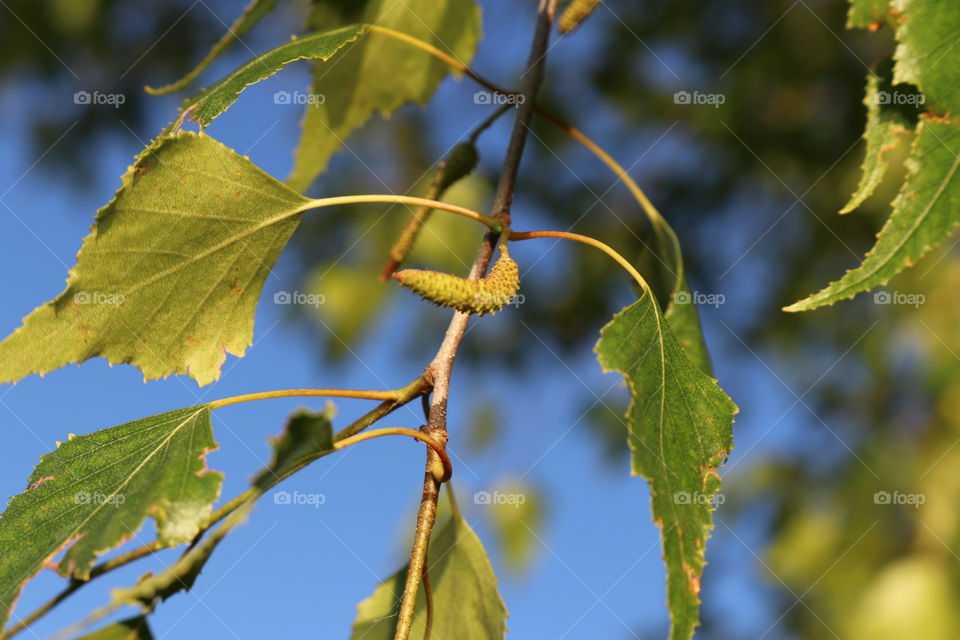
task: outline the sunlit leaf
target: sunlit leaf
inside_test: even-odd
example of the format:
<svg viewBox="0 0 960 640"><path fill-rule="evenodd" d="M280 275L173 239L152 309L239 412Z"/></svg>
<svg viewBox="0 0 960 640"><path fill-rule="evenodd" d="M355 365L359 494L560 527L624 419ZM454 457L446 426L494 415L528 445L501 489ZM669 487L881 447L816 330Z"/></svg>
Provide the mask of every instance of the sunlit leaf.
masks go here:
<svg viewBox="0 0 960 640"><path fill-rule="evenodd" d="M58 572L86 580L97 556L132 538L150 515L156 522L160 543L171 545L190 541L204 524L219 493L223 476L206 468L205 455L218 447L211 431L209 406L203 405L181 409L69 439L43 458L29 479L27 491L13 498L0 520L0 624L6 620L24 582L64 548L69 547L57 565Z"/></svg>
<svg viewBox="0 0 960 640"><path fill-rule="evenodd" d="M113 363L130 363L142 369L145 379L188 373L202 385L217 379L227 353L242 356L252 341L254 314L262 285L297 225L306 200L238 154L208 136L184 132L159 139L144 152L126 174L114 199L98 212L92 233L86 238L67 280L67 288L55 299L38 308L24 320L24 324L0 344L0 382L12 382L32 373L45 373L64 365L101 355Z"/></svg>
<svg viewBox="0 0 960 640"><path fill-rule="evenodd" d="M595 351L605 371L615 370L623 374L631 391L631 402L627 417L633 472L648 479L654 520L661 529L664 555L667 569L667 599L671 614L671 640L690 640L699 619L699 594L706 542L712 525L711 511L721 482L717 470L732 447L732 421L737 407L715 382L687 357L650 294L645 292L640 299L617 314L603 329Z"/></svg>
<svg viewBox="0 0 960 640"><path fill-rule="evenodd" d="M174 92L186 87L235 42L252 29L258 22L275 8L278 0L252 0L241 15L234 21L227 31L193 70L174 83L158 88L146 88L147 92L156 95Z"/></svg>
<svg viewBox="0 0 960 640"><path fill-rule="evenodd" d="M865 143L865 153L860 182L849 200L839 213L847 213L856 208L873 193L884 177L889 165L885 155L898 146L902 136L913 131L917 118L917 108L906 101L913 98L913 105L917 105L920 95L908 85L893 86L892 81L893 64L889 61L868 74L864 103L867 109L866 127L863 136Z"/></svg>
<svg viewBox="0 0 960 640"><path fill-rule="evenodd" d="M363 25L351 25L329 31L307 35L293 40L247 62L219 81L184 101L181 107L181 113L189 109L191 118L204 127L234 103L242 91L248 86L271 76L290 62L303 59L326 61L336 54L343 47L359 38L366 31ZM173 122L162 133L169 133L176 128L177 122Z"/></svg>
<svg viewBox="0 0 960 640"><path fill-rule="evenodd" d="M497 590L497 581L482 543L466 522L454 513L444 526L435 532L429 546L428 563L434 606L432 637L465 640L500 640L505 636L507 611ZM399 605L407 570L405 568L379 585L372 595L358 606L358 615L353 625L352 640L393 640ZM411 638L422 638L424 633L425 606L422 586L417 602Z"/></svg>
<svg viewBox="0 0 960 640"><path fill-rule="evenodd" d="M954 122L926 116L921 118L907 165L908 173L900 192L894 201L892 214L878 235L876 243L858 268L849 271L840 279L819 292L786 308L787 311L804 311L827 305L884 284L902 270L914 264L932 248L944 240L960 220L960 180L956 180L960 161L960 128Z"/></svg>
<svg viewBox="0 0 960 640"><path fill-rule="evenodd" d="M896 66L894 80L898 83L909 83L919 87L925 97L927 108L940 115L960 114L960 48L953 46L960 31L960 14L955 3L938 0L892 0L891 5L897 18L895 35L898 43L895 53Z"/></svg>
<svg viewBox="0 0 960 640"><path fill-rule="evenodd" d="M447 64L405 42L371 31L339 56L334 65L315 65L311 93L323 96L323 100L308 104L300 143L296 152L294 169L288 181L293 188L304 192L325 168L331 155L341 147L350 134L376 113L387 115L407 103L426 104L449 69ZM399 3L392 0L370 0L365 7L361 21L396 30L432 44L468 64L480 37L480 12L474 0L408 0Z"/></svg>

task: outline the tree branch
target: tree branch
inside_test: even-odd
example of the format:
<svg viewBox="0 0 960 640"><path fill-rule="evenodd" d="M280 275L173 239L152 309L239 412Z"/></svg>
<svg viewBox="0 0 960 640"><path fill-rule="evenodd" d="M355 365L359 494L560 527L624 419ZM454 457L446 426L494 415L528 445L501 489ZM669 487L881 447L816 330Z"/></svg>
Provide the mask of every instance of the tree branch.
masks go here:
<svg viewBox="0 0 960 640"><path fill-rule="evenodd" d="M536 27L529 57L523 77L523 91L492 208L492 217L506 228L510 227L512 202L520 164L536 103L536 99L543 77L548 42L556 7L556 0L540 0ZM407 640L412 626L417 595L425 564L430 534L435 523L440 484L436 478L435 470L440 462L433 449L428 449L425 477L411 559L400 607L394 640ZM426 376L434 383L428 422L422 429L444 446L448 440L446 419L449 388L453 365L468 323L469 314L455 312L436 355L426 370ZM500 233L491 232L486 235L472 265L469 277L474 280L483 277L489 266Z"/></svg>

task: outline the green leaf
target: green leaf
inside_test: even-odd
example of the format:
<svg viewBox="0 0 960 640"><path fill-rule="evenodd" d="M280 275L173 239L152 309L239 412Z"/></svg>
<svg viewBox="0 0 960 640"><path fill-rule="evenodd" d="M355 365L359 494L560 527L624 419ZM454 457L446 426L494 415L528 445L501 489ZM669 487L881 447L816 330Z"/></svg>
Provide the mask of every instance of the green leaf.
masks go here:
<svg viewBox="0 0 960 640"><path fill-rule="evenodd" d="M278 0L253 0L233 23L228 30L212 48L196 67L179 80L171 84L157 88L146 87L147 92L154 95L161 95L177 91L188 85L237 40L252 29L258 22L275 8Z"/></svg>
<svg viewBox="0 0 960 640"><path fill-rule="evenodd" d="M254 315L262 285L299 221L303 205L308 201L255 166L251 162L208 136L184 132L156 140L137 160L124 177L114 199L98 212L92 232L85 240L62 293L30 314L16 331L0 343L0 382L11 382L33 373L43 374L64 365L100 355L112 363L130 363L142 369L145 379L188 373L202 386L218 378L227 353L242 356L252 341Z"/></svg>
<svg viewBox="0 0 960 640"><path fill-rule="evenodd" d="M303 59L325 61L331 58L346 45L358 39L367 29L362 25L352 25L325 32L311 34L293 40L247 62L219 81L184 101L181 107L181 114L190 109L190 117L204 127L233 104L246 87L273 75L288 63ZM162 134L171 133L178 127L179 119L165 128Z"/></svg>
<svg viewBox="0 0 960 640"><path fill-rule="evenodd" d="M664 315L690 359L705 373L712 374L712 365L702 330L699 312L696 300L687 280L682 256L675 233L662 217L652 222L651 255L650 267L653 274L650 281L659 304L666 309Z"/></svg>
<svg viewBox="0 0 960 640"><path fill-rule="evenodd" d="M157 574L147 573L132 587L114 589L111 593L112 599L110 607L114 608L123 605L140 605L148 612L153 610L158 602L164 601L181 591L188 591L192 589L201 571L220 542L237 526L245 522L258 495L246 502L228 517L226 521L205 537L198 544L187 551L171 565L167 566Z"/></svg>
<svg viewBox="0 0 960 640"><path fill-rule="evenodd" d="M877 241L860 266L819 292L786 308L785 311L804 311L830 304L886 283L904 268L911 266L933 247L943 241L960 220L960 180L956 180L960 159L960 128L953 122L924 115L920 121L907 165L908 173L900 192L894 201L892 214L878 235Z"/></svg>
<svg viewBox="0 0 960 640"><path fill-rule="evenodd" d="M890 0L850 0L850 5L847 17L847 28L869 28L874 30L884 23L887 19L889 11Z"/></svg>
<svg viewBox="0 0 960 640"><path fill-rule="evenodd" d="M895 33L898 44L894 56L896 61L895 82L912 84L920 88L926 99L927 108L940 114L960 114L960 47L954 46L960 27L960 14L955 3L941 0L893 0L893 12L897 16Z"/></svg>
<svg viewBox="0 0 960 640"><path fill-rule="evenodd" d="M246 522L253 505L269 488L297 469L302 461L314 459L333 450L331 419L334 411L332 403L328 403L326 411L316 413L305 410L298 411L292 415L280 437L273 441L274 457L270 464L258 473L253 482L254 493L216 529L206 535L199 544L190 549L171 565L156 574L147 574L132 587L113 590L112 606L139 604L151 611L158 601L164 601L181 591L191 589L203 568L221 541L236 527Z"/></svg>
<svg viewBox="0 0 960 640"><path fill-rule="evenodd" d="M219 496L222 474L206 470L205 454L218 448L211 430L209 406L201 405L177 410L77 437L72 436L53 452L42 457L29 480L27 491L13 498L0 520L0 625L6 621L23 584L59 552L69 546L57 567L60 574L87 580L97 556L132 538L149 515L156 521L159 542L170 545L191 541L209 516L212 502Z"/></svg>
<svg viewBox="0 0 960 640"><path fill-rule="evenodd" d="M325 412L314 412L304 409L295 412L289 419L282 434L271 442L274 452L272 462L256 476L252 484L261 491L265 491L297 468L300 462L306 459L312 459L333 451L333 434L331 421L334 414L334 405L328 402Z"/></svg>
<svg viewBox="0 0 960 640"><path fill-rule="evenodd" d="M689 359L661 315L659 308L649 292L644 292L640 299L617 314L603 329L595 349L604 371L614 370L623 374L630 390L631 402L627 415L633 474L643 475L649 483L654 520L661 529L664 555L667 569L667 600L671 613L671 640L689 640L698 624L700 578L705 564L704 553L709 531L712 527L711 504L721 483L716 470L733 446L731 426L737 407L711 378Z"/></svg>
<svg viewBox="0 0 960 640"><path fill-rule="evenodd" d="M457 514L453 514L443 527L434 533L428 550L428 564L434 604L434 617L431 637L464 640L500 640L505 636L507 611L497 590L497 582L491 565L481 542L465 520ZM405 567L377 587L373 594L359 605L351 636L352 640L393 640L399 605L407 571ZM420 638L424 636L425 598L421 588L410 638Z"/></svg>
<svg viewBox="0 0 960 640"><path fill-rule="evenodd" d="M93 632L76 639L77 640L154 640L154 636L150 630L145 616L135 616L104 627Z"/></svg>
<svg viewBox="0 0 960 640"><path fill-rule="evenodd" d="M840 213L848 213L856 208L873 193L884 177L889 165L884 155L899 145L901 136L914 130L918 116L916 108L902 101L906 99L920 99L920 94L907 85L892 85L893 62L889 61L879 66L875 72L868 73L864 104L867 108L867 120L863 137L866 147L861 178L857 188Z"/></svg>
<svg viewBox="0 0 960 640"><path fill-rule="evenodd" d="M445 63L409 44L376 32L370 32L358 43L343 52L334 65L315 65L311 93L325 96L323 103L308 104L301 139L295 155L295 165L288 182L295 190L305 191L325 168L331 155L338 149L353 131L361 126L376 112L386 116L407 103L414 102L423 105L428 101L449 69ZM473 0L408 0L399 3L392 0L370 0L366 5L361 21L399 31L429 43L465 62L470 62L480 36L481 21L479 9Z"/></svg>
<svg viewBox="0 0 960 640"><path fill-rule="evenodd" d="M698 369L707 374L712 374L712 364L703 334L698 307L685 276L679 282L676 290L671 298L664 316L688 358Z"/></svg>

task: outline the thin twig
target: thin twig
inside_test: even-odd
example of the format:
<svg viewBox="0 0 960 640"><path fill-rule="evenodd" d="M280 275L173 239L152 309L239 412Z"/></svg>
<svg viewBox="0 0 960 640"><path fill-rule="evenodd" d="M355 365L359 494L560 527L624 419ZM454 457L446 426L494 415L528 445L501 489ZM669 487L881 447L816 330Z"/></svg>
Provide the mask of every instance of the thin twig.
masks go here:
<svg viewBox="0 0 960 640"><path fill-rule="evenodd" d="M89 580L71 579L67 586L49 600L9 629L0 632L0 640L8 640L28 627L44 616L75 592L99 577L128 564L168 547L154 541L92 567ZM420 376L408 385L396 391L397 397L385 401L343 429L334 436L334 443L344 440L360 432L392 412L430 391L431 386L429 380L424 376ZM185 552L189 552L199 543L206 532L248 502L257 490L251 487L218 508L212 513L209 520L200 530ZM312 456L296 462L280 477L274 477L269 488L316 460L320 456Z"/></svg>
<svg viewBox="0 0 960 640"><path fill-rule="evenodd" d="M492 217L506 228L510 227L510 211L519 168L536 102L536 98L543 76L548 41L556 6L556 0L540 0L537 23L524 78L523 99L519 106L492 208ZM408 640L412 626L417 596L431 531L435 522L440 484L435 480L433 472L439 461L431 448L428 452L424 483L410 563L400 607L394 640ZM423 429L436 440L445 444L447 440L446 412L450 380L453 365L468 322L469 314L455 312L437 354L426 370L433 383L433 390L429 420ZM471 268L470 279L480 279L486 272L500 233L493 232L486 235Z"/></svg>

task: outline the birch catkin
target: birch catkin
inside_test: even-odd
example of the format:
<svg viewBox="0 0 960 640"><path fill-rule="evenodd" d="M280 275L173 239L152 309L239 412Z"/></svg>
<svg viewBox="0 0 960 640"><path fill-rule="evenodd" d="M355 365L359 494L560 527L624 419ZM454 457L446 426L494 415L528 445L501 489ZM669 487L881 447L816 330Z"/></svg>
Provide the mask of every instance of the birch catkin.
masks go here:
<svg viewBox="0 0 960 640"><path fill-rule="evenodd" d="M518 265L510 256L505 244L500 246L500 256L486 277L478 280L470 280L446 273L428 270L407 269L394 273L393 277L406 287L430 301L440 306L450 307L462 312L480 315L494 314L516 298L520 283Z"/></svg>

